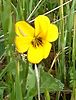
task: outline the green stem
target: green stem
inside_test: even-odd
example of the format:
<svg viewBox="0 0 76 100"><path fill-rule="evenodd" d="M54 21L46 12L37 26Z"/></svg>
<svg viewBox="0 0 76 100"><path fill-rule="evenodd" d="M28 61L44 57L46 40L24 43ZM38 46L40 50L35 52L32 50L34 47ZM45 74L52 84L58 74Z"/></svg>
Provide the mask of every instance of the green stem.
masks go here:
<svg viewBox="0 0 76 100"><path fill-rule="evenodd" d="M45 100L51 100L48 90L46 90L45 93Z"/></svg>
<svg viewBox="0 0 76 100"><path fill-rule="evenodd" d="M73 90L71 100L76 100L76 86L75 73L76 75L75 63L76 57L75 59L76 53L76 22L74 21L74 28L73 41L73 49L72 56L73 68L73 72L74 76L73 74L74 79L73 84ZM75 13L74 20L75 20L76 19L76 15Z"/></svg>
<svg viewBox="0 0 76 100"><path fill-rule="evenodd" d="M38 69L36 63L35 66L35 70L37 82L38 94L38 100L40 100L40 85L39 78L39 74Z"/></svg>
<svg viewBox="0 0 76 100"><path fill-rule="evenodd" d="M65 85L66 81L66 73L65 60L65 49L64 51L65 46L66 42L65 44L66 41L63 39L65 39L64 30L64 21L63 16L64 18L63 6L60 8L60 17L62 20L60 22L60 28L61 36L60 40L61 44L60 42L61 46L60 48L62 49L62 55L60 57L60 72L61 76L60 77L61 79L64 83ZM63 5L63 1L64 0L60 0L60 5ZM66 100L66 97L64 92L64 100ZM64 88L65 88L65 87L64 86Z"/></svg>
<svg viewBox="0 0 76 100"><path fill-rule="evenodd" d="M63 20L60 21L61 31L61 47L62 51L61 60L62 69L61 70L61 74L62 74L62 72L64 77L62 78L66 79L66 78L65 71L66 73L65 68L65 62L64 64L65 60L65 52L64 54L65 50L64 52L65 45L64 40L64 22L63 15L64 17L63 10L63 5L60 9L60 18ZM60 5L64 4L63 3L63 0L60 0ZM61 75L61 76L62 76L63 75Z"/></svg>
<svg viewBox="0 0 76 100"><path fill-rule="evenodd" d="M15 86L16 92L16 100L23 100L22 97L21 85L20 80L20 71L19 60L16 67L16 81L15 79L16 88Z"/></svg>
<svg viewBox="0 0 76 100"><path fill-rule="evenodd" d="M22 61L23 73L22 71L23 75L23 81L22 88L23 94L25 97L25 94L27 90L26 89L27 79L29 68L29 62L27 61L24 60L26 59L22 60Z"/></svg>
<svg viewBox="0 0 76 100"><path fill-rule="evenodd" d="M18 1L19 6L21 17L24 21L24 11L22 6L22 2L19 0Z"/></svg>

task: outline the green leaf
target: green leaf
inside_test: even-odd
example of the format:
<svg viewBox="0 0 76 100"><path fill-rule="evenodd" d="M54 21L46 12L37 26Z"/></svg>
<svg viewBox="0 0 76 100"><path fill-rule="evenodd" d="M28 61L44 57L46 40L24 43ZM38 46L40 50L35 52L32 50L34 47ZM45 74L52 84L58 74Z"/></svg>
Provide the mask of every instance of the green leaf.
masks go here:
<svg viewBox="0 0 76 100"><path fill-rule="evenodd" d="M25 96L27 90L26 89L27 77L28 75L29 65L28 61L25 61L21 60L20 62L21 66L20 79L21 82L22 80L21 85L23 97Z"/></svg>
<svg viewBox="0 0 76 100"><path fill-rule="evenodd" d="M3 100L3 94L4 88L1 88L0 86L0 100Z"/></svg>
<svg viewBox="0 0 76 100"><path fill-rule="evenodd" d="M8 30L8 25L10 25L6 23L9 23L9 19L11 8L10 4L8 0L4 1L6 0L3 0L3 10L1 16L2 27L4 32L4 34L6 34Z"/></svg>
<svg viewBox="0 0 76 100"><path fill-rule="evenodd" d="M53 75L48 74L48 72L44 72L41 68L40 71L40 89L41 93L45 93L46 89L48 92L55 91L53 92L57 91L61 91L62 90L64 86L60 81L60 80L57 79L52 76ZM37 95L37 90L36 79L34 70L31 68L29 68L29 72L27 80L27 91L26 100L32 100L33 97Z"/></svg>
<svg viewBox="0 0 76 100"><path fill-rule="evenodd" d="M68 17L67 24L68 32L70 32L72 30L74 21L74 12L75 4L75 0L73 0L72 5L70 10L70 7L67 8L69 8L68 11L69 16Z"/></svg>
<svg viewBox="0 0 76 100"><path fill-rule="evenodd" d="M4 90L6 87L6 86L1 80L0 82L0 100L3 100L3 96Z"/></svg>
<svg viewBox="0 0 76 100"><path fill-rule="evenodd" d="M7 72L13 73L15 71L15 67L16 65L15 60L11 60L13 61L10 61L7 65L0 73L0 79L2 79L2 78L6 73Z"/></svg>
<svg viewBox="0 0 76 100"><path fill-rule="evenodd" d="M40 72L42 73L40 74L41 78L40 81L41 79L41 91L42 93L46 91L47 89L49 92L54 91L61 91L62 90L64 85L60 82L61 81L55 78L51 75L46 72L45 73L42 69Z"/></svg>
<svg viewBox="0 0 76 100"><path fill-rule="evenodd" d="M36 83L35 73L33 69L30 67L29 68L29 72L27 80L27 91L26 100L32 100L33 96L35 96L37 94Z"/></svg>
<svg viewBox="0 0 76 100"><path fill-rule="evenodd" d="M74 73L73 69L74 70L73 66L69 68L70 81L70 86L72 89L74 81L76 81L76 69Z"/></svg>

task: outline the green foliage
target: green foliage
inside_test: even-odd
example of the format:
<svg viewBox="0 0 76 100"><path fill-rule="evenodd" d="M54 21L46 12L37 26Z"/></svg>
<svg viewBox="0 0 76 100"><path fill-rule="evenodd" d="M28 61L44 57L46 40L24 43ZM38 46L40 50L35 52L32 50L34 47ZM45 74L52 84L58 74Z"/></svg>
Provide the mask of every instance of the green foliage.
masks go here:
<svg viewBox="0 0 76 100"><path fill-rule="evenodd" d="M40 78L41 82L41 92L45 92L47 89L49 92L54 91L61 91L62 90L64 85L60 82L61 81L55 78L51 75L46 72L45 73L42 69L40 74L41 76L41 80Z"/></svg>
<svg viewBox="0 0 76 100"><path fill-rule="evenodd" d="M50 92L51 92L55 91L53 92L57 91L61 91L62 90L64 86L60 81L61 80L59 80L55 78L51 75L46 72L42 69L40 69L40 89L41 93L45 93L46 90ZM37 96L37 89L36 80L36 76L34 70L33 71L30 67L29 70L29 71L27 79L27 94L26 98L28 98L25 100L32 100L32 99L36 94Z"/></svg>
<svg viewBox="0 0 76 100"><path fill-rule="evenodd" d="M6 90L6 85L2 82L0 80L0 100L3 100L3 95L5 88Z"/></svg>
<svg viewBox="0 0 76 100"><path fill-rule="evenodd" d="M76 100L76 44L75 46L76 40L76 0L68 1L70 0L0 0L0 100L10 100L33 100L33 97L37 100L38 90L36 75L35 70L32 68L33 64L30 64L26 59L26 57L22 56L16 52L14 42L15 33L14 29L16 21L21 20L26 20L32 24L35 17L41 14L48 16L53 23L56 23L59 28L59 40L54 43L52 48L51 57L50 56L45 60L47 60L47 64L44 64L44 62L41 62L39 67L38 68L39 73L40 77L39 76L40 84L40 92L46 100L50 100L51 98L51 94L54 93L56 94L56 100L60 100L59 99L61 92L61 90L64 95L62 100L66 100L67 95L66 95L64 91L70 90L72 91L70 100ZM52 59L54 59L56 53L60 53L59 54L55 60L54 65L50 73L48 73L48 70L51 69L47 66L51 66ZM57 9L55 8L57 7L64 4L65 2L70 2L62 6ZM65 49L68 48L68 50ZM46 69L47 71L44 70Z"/></svg>
<svg viewBox="0 0 76 100"><path fill-rule="evenodd" d="M74 81L76 81L76 70L74 73L73 69L74 71L73 66L72 69L71 67L69 71L70 77L70 86L72 89Z"/></svg>

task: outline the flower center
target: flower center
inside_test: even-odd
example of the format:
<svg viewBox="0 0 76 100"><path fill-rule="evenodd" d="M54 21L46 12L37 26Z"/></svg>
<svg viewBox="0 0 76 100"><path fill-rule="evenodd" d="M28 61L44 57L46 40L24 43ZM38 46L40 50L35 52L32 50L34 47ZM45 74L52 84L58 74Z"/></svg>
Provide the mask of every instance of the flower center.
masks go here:
<svg viewBox="0 0 76 100"><path fill-rule="evenodd" d="M41 45L42 46L43 45L42 38L40 37L36 37L31 41L33 42L31 42L34 47L38 47L37 46L39 47Z"/></svg>

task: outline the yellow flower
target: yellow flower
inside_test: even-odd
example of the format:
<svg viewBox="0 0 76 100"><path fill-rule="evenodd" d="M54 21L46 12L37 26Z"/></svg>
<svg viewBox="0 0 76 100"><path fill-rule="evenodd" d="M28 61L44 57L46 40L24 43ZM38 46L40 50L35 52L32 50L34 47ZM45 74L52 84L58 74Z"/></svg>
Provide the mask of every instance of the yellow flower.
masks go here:
<svg viewBox="0 0 76 100"><path fill-rule="evenodd" d="M28 60L32 63L38 63L43 59L47 58L50 52L52 45L53 44L49 43L55 41L58 37L58 29L55 24L50 23L50 21L48 17L43 15L39 15L39 16L35 18L34 25L35 23L35 28L34 28L26 22L24 21L20 21L15 24L15 30L16 34L15 41L16 48L19 53L23 53L27 51L27 56Z"/></svg>

